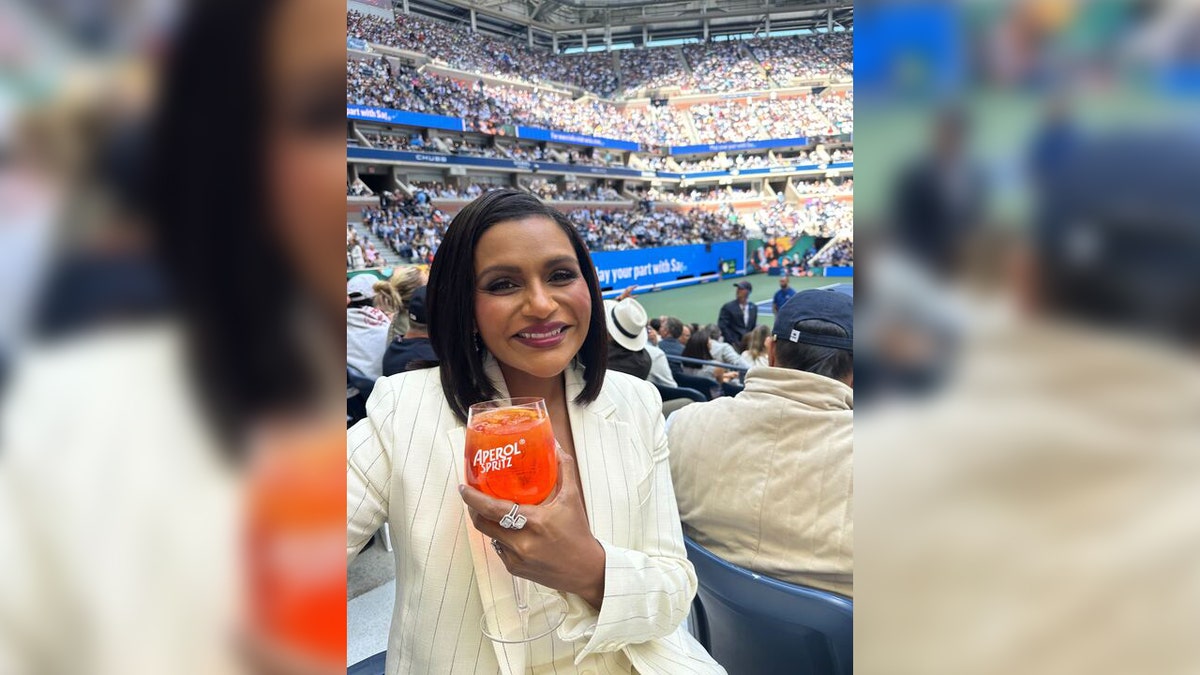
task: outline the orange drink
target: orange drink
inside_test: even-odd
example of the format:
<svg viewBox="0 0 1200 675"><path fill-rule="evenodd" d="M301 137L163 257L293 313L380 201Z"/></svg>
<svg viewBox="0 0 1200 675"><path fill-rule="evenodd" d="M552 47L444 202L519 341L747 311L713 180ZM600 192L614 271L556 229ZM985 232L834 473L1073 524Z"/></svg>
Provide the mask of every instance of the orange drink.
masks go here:
<svg viewBox="0 0 1200 675"><path fill-rule="evenodd" d="M476 410L473 405L466 432L466 483L497 499L510 500L519 504L539 504L549 496L557 481L557 461L554 436L550 420L543 404Z"/></svg>

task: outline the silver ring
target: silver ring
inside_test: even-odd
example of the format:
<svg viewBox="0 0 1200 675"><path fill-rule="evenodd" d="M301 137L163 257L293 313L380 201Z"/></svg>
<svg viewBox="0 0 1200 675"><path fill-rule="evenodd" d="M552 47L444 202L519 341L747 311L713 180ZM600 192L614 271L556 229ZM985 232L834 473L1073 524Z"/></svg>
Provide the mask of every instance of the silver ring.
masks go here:
<svg viewBox="0 0 1200 675"><path fill-rule="evenodd" d="M502 546L498 539L491 539L491 544L494 550L498 556L502 555L504 551Z"/></svg>
<svg viewBox="0 0 1200 675"><path fill-rule="evenodd" d="M526 517L518 513L519 504L514 503L510 511L499 521L499 525L507 529L519 530L523 528L527 521Z"/></svg>

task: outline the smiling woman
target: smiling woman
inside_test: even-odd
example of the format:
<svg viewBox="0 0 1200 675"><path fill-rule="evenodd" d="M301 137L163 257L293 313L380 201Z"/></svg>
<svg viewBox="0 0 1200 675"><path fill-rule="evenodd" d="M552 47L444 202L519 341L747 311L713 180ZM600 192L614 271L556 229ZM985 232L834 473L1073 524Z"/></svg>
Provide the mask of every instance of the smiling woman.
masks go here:
<svg viewBox="0 0 1200 675"><path fill-rule="evenodd" d="M512 190L498 190L483 195L463 209L453 221L431 269L428 293L431 341L441 363L440 376L456 415L464 421L469 405L498 396L496 390L482 374L485 352L496 358L504 375L524 380L527 373L537 378L559 375L576 356L583 367L586 385L575 403L591 403L602 386L606 365L603 306L595 270L585 245L567 219L532 195ZM561 338L553 334L561 328Z"/></svg>
<svg viewBox="0 0 1200 675"><path fill-rule="evenodd" d="M386 672L525 672L724 673L682 626L696 590L695 574L686 556L669 469L660 397L649 383L605 368L607 332L596 274L584 243L563 216L527 193L499 189L474 200L455 217L433 263L427 293L430 334L440 365L379 379L368 402L368 416L348 432L347 557L352 558L386 519L391 525L398 577ZM467 409L474 403L509 397L542 398L559 451L557 486L542 504L513 504L464 485ZM512 578L525 578L560 596L567 613L558 629L516 645L487 639L479 622L486 608L517 608Z"/></svg>

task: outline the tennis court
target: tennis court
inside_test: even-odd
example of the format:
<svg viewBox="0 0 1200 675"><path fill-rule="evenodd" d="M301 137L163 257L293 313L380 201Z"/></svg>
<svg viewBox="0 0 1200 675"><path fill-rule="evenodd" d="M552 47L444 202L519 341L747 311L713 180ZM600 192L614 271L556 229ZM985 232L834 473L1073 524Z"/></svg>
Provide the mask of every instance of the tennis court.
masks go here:
<svg viewBox="0 0 1200 675"><path fill-rule="evenodd" d="M636 298L644 307L651 318L663 315L675 316L688 323L716 323L720 306L734 298L733 284L739 279L726 279L686 287L638 294ZM743 277L754 286L749 299L759 305L760 322L770 315L772 297L778 289L778 277L759 274ZM841 283L854 283L852 278L802 277L791 277L790 286L798 291Z"/></svg>

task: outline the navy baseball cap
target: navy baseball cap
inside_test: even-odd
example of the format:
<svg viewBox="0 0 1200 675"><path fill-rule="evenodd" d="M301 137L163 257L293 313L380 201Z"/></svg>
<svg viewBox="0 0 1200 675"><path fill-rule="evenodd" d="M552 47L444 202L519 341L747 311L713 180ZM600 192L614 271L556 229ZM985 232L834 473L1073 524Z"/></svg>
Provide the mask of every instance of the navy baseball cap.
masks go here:
<svg viewBox="0 0 1200 675"><path fill-rule="evenodd" d="M426 308L426 286L420 286L413 294L409 301L407 310L410 321L419 324L424 325L428 325L428 314Z"/></svg>
<svg viewBox="0 0 1200 675"><path fill-rule="evenodd" d="M752 286L750 282L742 280L738 282L733 285L739 289L743 289L748 291L752 291Z"/></svg>
<svg viewBox="0 0 1200 675"><path fill-rule="evenodd" d="M777 339L798 343L803 343L853 351L853 299L844 293L833 290L819 289L810 289L798 293L786 302L777 314L772 332ZM808 320L820 320L836 325L844 330L847 334L845 338L827 335L819 335L806 332L796 328L796 324Z"/></svg>

